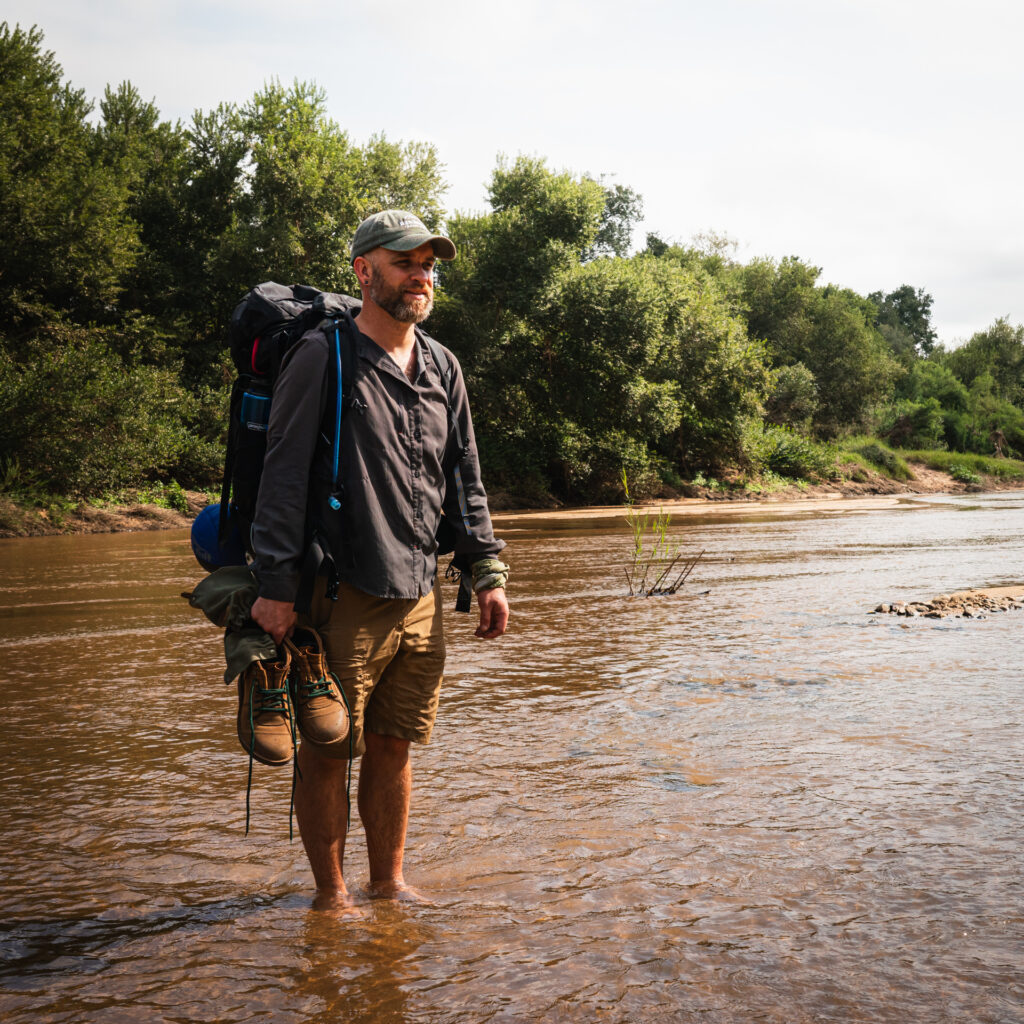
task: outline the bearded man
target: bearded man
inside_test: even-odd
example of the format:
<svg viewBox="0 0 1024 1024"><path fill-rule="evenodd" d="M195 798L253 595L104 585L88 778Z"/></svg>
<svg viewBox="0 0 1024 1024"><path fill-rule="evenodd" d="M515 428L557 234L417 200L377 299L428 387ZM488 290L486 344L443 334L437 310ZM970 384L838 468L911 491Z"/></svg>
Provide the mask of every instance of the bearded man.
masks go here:
<svg viewBox="0 0 1024 1024"><path fill-rule="evenodd" d="M433 234L411 213L389 209L365 219L352 243L352 265L362 291L362 308L339 320L340 342L353 348L355 371L340 432L341 485L331 497L331 550L339 583L336 603L316 595L307 621L297 618L295 604L308 538L308 497L316 489L323 442L321 425L328 397L329 342L323 329L309 331L288 354L274 389L266 455L252 535L259 592L251 617L281 644L297 624L321 630L330 668L337 676L351 713L351 750L361 761L357 803L367 842L370 898L419 899L403 878L403 859L411 791L410 745L429 741L437 710L445 656L437 565L437 533L442 515L455 529L455 554L471 567L479 611L476 636L490 640L504 634L509 615L504 589L508 568L496 558L504 545L494 537L478 460L465 385L456 358L416 329L432 310L435 261L455 259L456 247L447 237ZM303 741L297 753L296 816L319 894L313 905L358 914L343 879L350 742L319 745Z"/></svg>

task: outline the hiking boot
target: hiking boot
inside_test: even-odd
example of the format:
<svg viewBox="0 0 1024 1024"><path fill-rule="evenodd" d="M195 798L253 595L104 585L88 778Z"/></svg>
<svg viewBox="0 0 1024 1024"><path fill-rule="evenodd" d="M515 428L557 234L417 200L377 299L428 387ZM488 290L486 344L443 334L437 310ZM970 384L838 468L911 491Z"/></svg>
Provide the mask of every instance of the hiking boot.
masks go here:
<svg viewBox="0 0 1024 1024"><path fill-rule="evenodd" d="M292 660L289 652L285 651L284 657L278 662L253 661L239 679L239 707L237 723L238 736L242 746L253 759L270 766L282 766L292 761L295 749L295 726L293 708L289 695L288 680Z"/></svg>
<svg viewBox="0 0 1024 1024"><path fill-rule="evenodd" d="M321 638L314 629L304 629L296 632L293 641L285 641L292 655L291 692L298 729L304 741L312 745L319 753L337 757L349 757L349 714L336 677L329 669Z"/></svg>

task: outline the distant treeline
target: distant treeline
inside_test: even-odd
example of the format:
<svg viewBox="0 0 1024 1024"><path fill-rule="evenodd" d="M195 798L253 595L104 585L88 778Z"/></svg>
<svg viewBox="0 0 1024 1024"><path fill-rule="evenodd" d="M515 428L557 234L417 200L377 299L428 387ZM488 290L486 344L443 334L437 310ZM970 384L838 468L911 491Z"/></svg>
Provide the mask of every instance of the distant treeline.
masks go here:
<svg viewBox="0 0 1024 1024"><path fill-rule="evenodd" d="M96 118L83 92L70 87L39 33L1 24L0 35L0 486L95 497L155 480L205 488L219 480L230 377L225 341L229 313L245 291L259 281L304 282L326 290L357 292L346 249L360 218L385 206L411 209L455 240L461 257L441 269L431 331L458 354L468 378L488 485L529 502L547 494L579 502L621 498L623 469L634 497L658 493L725 468L801 476L828 471L826 442L851 432L874 433L901 447L1024 454L1024 329L1000 319L952 352L938 345L930 320L932 296L910 285L866 296L819 281L820 269L795 257L737 262L729 240L704 236L682 246L649 234L643 251L630 255L634 225L642 218L641 198L627 186L551 170L541 158L499 162L488 187L490 213L445 214L443 166L431 144L397 144L380 135L360 146L325 115L325 94L315 85L269 83L243 106L226 104L172 125L128 83L106 90Z"/></svg>

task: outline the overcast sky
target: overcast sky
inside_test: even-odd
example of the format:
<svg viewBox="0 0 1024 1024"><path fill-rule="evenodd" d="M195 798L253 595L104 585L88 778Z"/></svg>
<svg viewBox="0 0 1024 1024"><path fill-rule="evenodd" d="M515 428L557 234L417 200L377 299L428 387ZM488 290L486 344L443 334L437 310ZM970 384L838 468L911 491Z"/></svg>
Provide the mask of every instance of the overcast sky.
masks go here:
<svg viewBox="0 0 1024 1024"><path fill-rule="evenodd" d="M292 4L262 0L5 0L1 17L25 27L38 23L71 82L98 100L106 84L129 80L172 121L226 101L243 102L269 78L316 80L327 92L330 115L359 143L379 131L394 140L433 142L446 166L448 209L485 210L485 185L499 153L542 155L553 168L607 176L640 192L646 203L637 244L648 230L677 242L711 229L739 242L738 258L796 255L822 268L822 279L866 293L910 284L934 295L933 320L943 343L962 341L1000 316L1024 322L1024 205L1021 201L1024 4L989 0L673 0L442 0L413 4L313 0Z"/></svg>

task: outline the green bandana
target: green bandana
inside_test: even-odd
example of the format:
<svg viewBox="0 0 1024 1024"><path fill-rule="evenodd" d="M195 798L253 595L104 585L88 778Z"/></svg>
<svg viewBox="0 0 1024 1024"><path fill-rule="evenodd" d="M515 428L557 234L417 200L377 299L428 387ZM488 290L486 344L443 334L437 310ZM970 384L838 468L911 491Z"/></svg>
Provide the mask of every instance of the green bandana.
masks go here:
<svg viewBox="0 0 1024 1024"><path fill-rule="evenodd" d="M510 570L508 565L495 558L485 558L473 563L471 568L473 580L473 590L477 593L485 590L505 587L507 582Z"/></svg>

